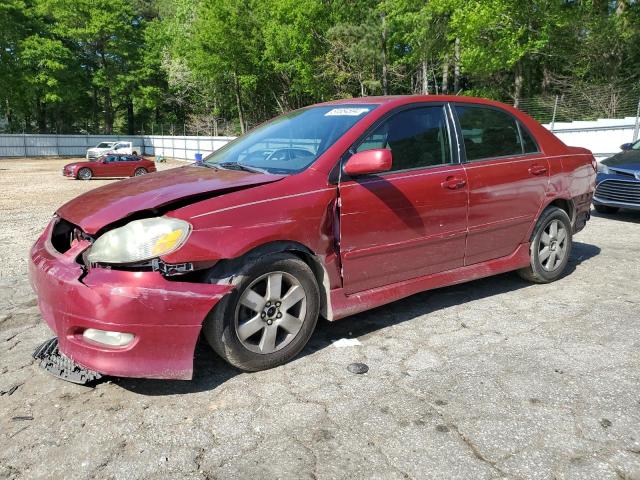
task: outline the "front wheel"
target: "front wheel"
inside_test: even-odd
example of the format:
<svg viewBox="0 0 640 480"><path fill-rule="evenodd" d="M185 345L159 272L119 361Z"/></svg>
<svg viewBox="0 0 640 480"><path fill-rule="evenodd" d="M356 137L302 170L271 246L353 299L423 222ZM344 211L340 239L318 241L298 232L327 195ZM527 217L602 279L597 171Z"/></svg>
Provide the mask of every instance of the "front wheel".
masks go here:
<svg viewBox="0 0 640 480"><path fill-rule="evenodd" d="M518 271L522 278L537 283L547 283L557 280L565 270L572 248L572 234L570 218L565 211L557 207L550 207L544 210L535 227L532 238L530 249L530 266Z"/></svg>
<svg viewBox="0 0 640 480"><path fill-rule="evenodd" d="M144 168L140 167L140 168L135 169L134 174L134 176L139 176L143 175L147 173L147 170Z"/></svg>
<svg viewBox="0 0 640 480"><path fill-rule="evenodd" d="M613 214L618 212L620 208L607 206L606 205L594 204L594 207L597 212L603 214Z"/></svg>
<svg viewBox="0 0 640 480"><path fill-rule="evenodd" d="M83 168L78 171L77 178L83 180L90 180L92 177L92 171L88 168Z"/></svg>
<svg viewBox="0 0 640 480"><path fill-rule="evenodd" d="M294 358L305 346L313 333L319 313L319 289L314 275L310 267L296 256L284 253L263 256L247 262L233 278L236 288L219 303L206 319L203 329L207 341L218 354L233 366L246 371L256 371L276 367Z"/></svg>

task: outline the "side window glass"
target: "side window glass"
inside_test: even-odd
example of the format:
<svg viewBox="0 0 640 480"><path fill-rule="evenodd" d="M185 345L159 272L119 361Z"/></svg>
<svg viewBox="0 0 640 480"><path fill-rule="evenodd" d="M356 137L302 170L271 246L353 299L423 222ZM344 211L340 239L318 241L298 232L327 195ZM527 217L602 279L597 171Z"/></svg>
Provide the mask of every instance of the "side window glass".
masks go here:
<svg viewBox="0 0 640 480"><path fill-rule="evenodd" d="M523 149L517 124L515 118L505 112L492 108L469 106L455 106L462 131L467 160L471 161L498 157L523 155Z"/></svg>
<svg viewBox="0 0 640 480"><path fill-rule="evenodd" d="M520 133L522 138L522 142L524 153L536 153L540 151L538 146L534 139L533 139L531 135L525 127L520 122Z"/></svg>
<svg viewBox="0 0 640 480"><path fill-rule="evenodd" d="M357 146L357 152L373 149L389 148L392 152L393 158L392 171L447 164L452 162L449 136L445 111L442 106L416 108L400 112L394 115L379 126Z"/></svg>

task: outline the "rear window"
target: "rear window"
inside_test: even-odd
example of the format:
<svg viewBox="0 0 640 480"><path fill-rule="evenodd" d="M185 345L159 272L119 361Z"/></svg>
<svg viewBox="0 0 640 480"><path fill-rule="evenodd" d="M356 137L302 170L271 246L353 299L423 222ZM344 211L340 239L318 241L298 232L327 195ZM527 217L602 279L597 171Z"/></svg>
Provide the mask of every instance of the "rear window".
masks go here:
<svg viewBox="0 0 640 480"><path fill-rule="evenodd" d="M455 106L462 132L467 160L472 161L499 157L516 156L526 153L533 153L538 151L537 145L528 132L513 116L499 109L475 106Z"/></svg>

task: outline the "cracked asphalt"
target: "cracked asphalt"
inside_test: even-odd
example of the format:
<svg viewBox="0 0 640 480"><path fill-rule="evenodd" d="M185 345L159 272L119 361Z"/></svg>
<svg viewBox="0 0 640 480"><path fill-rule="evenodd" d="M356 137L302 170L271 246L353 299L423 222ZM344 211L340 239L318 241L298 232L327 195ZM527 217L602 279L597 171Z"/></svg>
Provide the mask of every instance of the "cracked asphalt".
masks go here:
<svg viewBox="0 0 640 480"><path fill-rule="evenodd" d="M272 370L251 374L239 373L224 363L204 344L197 349L195 378L192 382L112 379L91 388L63 382L40 370L29 357L36 346L52 336L40 316L26 277L26 252L55 209L67 199L104 182L75 182L59 176L63 160L19 160L0 160L0 213L3 227L0 242L0 478L228 479L232 478L387 479L494 479L640 479L640 212L593 217L584 231L577 235L567 275L552 285L529 285L513 273L428 292L335 323L321 322L309 346L294 362ZM331 341L342 338L357 338L362 345L337 349ZM370 366L365 375L351 374L346 367L356 361Z"/></svg>

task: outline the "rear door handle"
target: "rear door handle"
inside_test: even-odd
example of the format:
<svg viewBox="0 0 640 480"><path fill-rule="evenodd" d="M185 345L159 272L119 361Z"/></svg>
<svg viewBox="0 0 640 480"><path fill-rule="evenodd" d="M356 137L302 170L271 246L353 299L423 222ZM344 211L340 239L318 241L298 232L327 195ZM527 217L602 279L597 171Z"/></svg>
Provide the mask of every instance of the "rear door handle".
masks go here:
<svg viewBox="0 0 640 480"><path fill-rule="evenodd" d="M546 173L547 172L547 168L543 166L535 165L531 166L528 170L530 174L535 175L542 175Z"/></svg>
<svg viewBox="0 0 640 480"><path fill-rule="evenodd" d="M448 177L448 178L440 184L444 188L453 190L461 188L465 186L466 185L466 181L462 179L455 177Z"/></svg>

